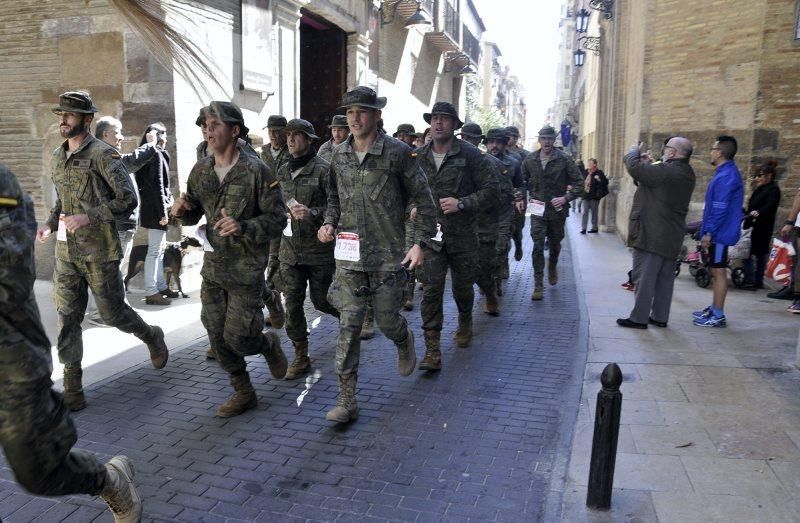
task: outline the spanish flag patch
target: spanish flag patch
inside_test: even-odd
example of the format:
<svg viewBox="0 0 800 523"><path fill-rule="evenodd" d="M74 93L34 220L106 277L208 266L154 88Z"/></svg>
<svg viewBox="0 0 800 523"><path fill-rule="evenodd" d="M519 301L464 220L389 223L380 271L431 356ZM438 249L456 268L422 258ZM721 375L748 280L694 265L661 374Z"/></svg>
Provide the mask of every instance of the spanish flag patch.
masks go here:
<svg viewBox="0 0 800 523"><path fill-rule="evenodd" d="M11 207L16 207L19 205L19 201L15 198L10 197L0 196L0 206Z"/></svg>

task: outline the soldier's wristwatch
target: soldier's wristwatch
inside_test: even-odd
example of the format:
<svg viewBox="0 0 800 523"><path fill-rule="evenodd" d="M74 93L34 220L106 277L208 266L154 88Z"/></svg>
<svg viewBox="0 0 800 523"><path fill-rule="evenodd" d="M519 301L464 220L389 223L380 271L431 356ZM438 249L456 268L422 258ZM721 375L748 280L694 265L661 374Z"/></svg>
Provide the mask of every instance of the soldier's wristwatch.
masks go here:
<svg viewBox="0 0 800 523"><path fill-rule="evenodd" d="M460 199L458 200L458 204L457 206L459 211L463 211L465 209L465 205L463 201Z"/></svg>

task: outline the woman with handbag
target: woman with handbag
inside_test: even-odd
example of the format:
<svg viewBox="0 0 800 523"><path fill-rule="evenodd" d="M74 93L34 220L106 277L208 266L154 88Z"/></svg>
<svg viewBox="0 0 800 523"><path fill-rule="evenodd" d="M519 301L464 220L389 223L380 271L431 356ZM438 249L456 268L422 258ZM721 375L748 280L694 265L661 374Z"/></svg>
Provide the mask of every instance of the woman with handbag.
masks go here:
<svg viewBox="0 0 800 523"><path fill-rule="evenodd" d="M600 200L608 194L608 180L604 173L597 168L597 160L591 157L588 161L588 167L584 185L584 194L583 198L586 204L586 208L583 213L582 218L582 227L581 234L586 234L589 216L591 212L593 228L587 232L592 233L597 233L599 218L598 213Z"/></svg>
<svg viewBox="0 0 800 523"><path fill-rule="evenodd" d="M749 199L745 215L744 228L752 228L750 256L744 260L743 267L745 274L745 283L742 288L751 290L762 289L766 264L769 254L775 219L781 196L781 192L774 180L777 162L772 159L759 166L753 178L756 185Z"/></svg>

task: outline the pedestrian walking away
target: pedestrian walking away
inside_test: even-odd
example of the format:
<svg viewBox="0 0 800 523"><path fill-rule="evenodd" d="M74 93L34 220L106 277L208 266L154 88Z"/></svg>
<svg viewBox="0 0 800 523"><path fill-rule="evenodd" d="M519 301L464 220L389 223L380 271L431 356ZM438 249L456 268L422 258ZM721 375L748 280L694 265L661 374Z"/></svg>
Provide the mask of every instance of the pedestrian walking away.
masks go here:
<svg viewBox="0 0 800 523"><path fill-rule="evenodd" d="M427 178L438 209L438 231L425 245L425 260L417 275L423 286L421 313L426 349L425 356L418 367L422 370L441 370L440 336L443 324L443 305L446 277L449 269L451 279L453 297L458 309L458 322L454 337L458 347L468 347L472 337L472 312L474 300L474 289L479 261L478 216L485 213L491 214L496 226L497 207L501 206L499 192L499 173L495 163L478 149L465 141L454 137L454 132L463 125L454 106L447 102L436 102L430 113L424 113L424 120L431 125L433 141L417 151L417 162ZM488 238L494 246L497 237L496 232Z"/></svg>
<svg viewBox="0 0 800 523"><path fill-rule="evenodd" d="M328 202L323 225L317 233L321 242L335 241L336 273L329 294L330 301L340 312L335 367L339 382L337 405L326 414L326 419L344 424L358 416L356 389L360 358L360 338L368 297L372 299L377 324L386 337L395 343L398 353L398 372L404 376L411 374L416 364L414 336L400 312L405 281L403 267L414 269L424 260L422 247L435 233L436 212L427 181L412 156L412 150L404 143L378 132L377 123L387 99L379 96L371 88L359 86L345 94L340 110L346 111L351 136L333 152L328 181ZM405 253L404 224L407 205L417 208L414 246Z"/></svg>
<svg viewBox="0 0 800 523"><path fill-rule="evenodd" d="M167 365L168 351L161 328L149 325L126 303L122 276L118 270L122 252L115 217L129 214L137 202L128 173L117 150L89 134L89 126L96 110L90 97L86 92L70 91L60 95L58 106L51 109L58 115L60 134L66 141L52 153L51 173L57 196L47 221L37 232L37 239L43 243L52 233L56 232L54 290L57 313L57 348L60 362L64 365L64 389L66 401L71 410L83 409L86 403L82 387L82 370L83 348L81 324L87 303L87 288L91 290L104 323L135 335L147 345L153 367L160 369Z"/></svg>
<svg viewBox="0 0 800 523"><path fill-rule="evenodd" d="M321 243L317 237L317 231L323 222L327 198L326 186L330 164L316 154L311 141L318 139L311 123L301 119L289 120L286 128L290 158L278 171L278 177L286 204L290 213L288 226L284 230L279 254L280 266L279 280L286 299L286 332L293 344L295 356L288 368L285 379L295 379L306 373L310 368L308 329L303 307L308 286L312 304L319 311L339 318L339 312L328 302L327 294L335 272L334 243Z"/></svg>
<svg viewBox="0 0 800 523"><path fill-rule="evenodd" d="M629 328L647 329L649 324L664 327L668 325L675 275L675 261L680 251L685 233L685 220L695 183L695 174L689 163L693 149L691 142L684 137L671 137L664 146L661 161L652 164L644 158L645 144L634 145L624 159L626 169L637 185L634 201L637 209L632 210L629 222L629 234L633 251L633 280L635 284L635 304L628 318L617 319L618 326Z"/></svg>
<svg viewBox="0 0 800 523"><path fill-rule="evenodd" d="M580 178L576 165L569 156L554 147L556 132L552 126L546 126L539 131L539 142L542 148L526 157L522 165L522 175L527 184L528 204L528 212L531 216L531 234L534 244L532 258L534 273L534 289L531 296L531 300L542 300L544 294L543 283L545 259L544 255L545 241L549 241L548 278L550 285L556 285L558 281L557 265L564 233L564 227L567 214L568 203L582 195L583 191L583 182Z"/></svg>
<svg viewBox="0 0 800 523"><path fill-rule="evenodd" d="M194 225L204 216L207 223L200 228L207 242L201 274L201 319L221 368L228 372L234 394L216 410L219 417L235 416L257 405L257 397L246 368L245 356L263 355L273 377L281 380L287 372L287 359L281 348L279 338L272 330L263 335L262 295L270 241L281 234L287 224L286 211L279 183L272 175L265 163L244 149L237 138L248 133L240 108L229 102L219 101L210 103L207 117L209 156L196 163L187 179L187 192L176 199L171 212L184 225Z"/></svg>

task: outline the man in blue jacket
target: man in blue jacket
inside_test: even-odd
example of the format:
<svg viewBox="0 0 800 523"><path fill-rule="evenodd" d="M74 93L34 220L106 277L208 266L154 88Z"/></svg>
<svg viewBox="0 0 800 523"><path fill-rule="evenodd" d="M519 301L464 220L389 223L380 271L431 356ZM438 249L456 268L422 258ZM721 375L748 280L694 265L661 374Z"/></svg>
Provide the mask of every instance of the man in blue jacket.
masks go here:
<svg viewBox="0 0 800 523"><path fill-rule="evenodd" d="M700 311L693 313L695 325L705 327L726 327L726 319L723 309L728 287L726 270L728 247L736 244L740 235L744 189L740 173L733 160L737 151L737 143L735 137L722 135L718 137L711 150L711 162L717 169L707 188L703 217L701 247L708 250L711 272L713 279L713 304Z"/></svg>

